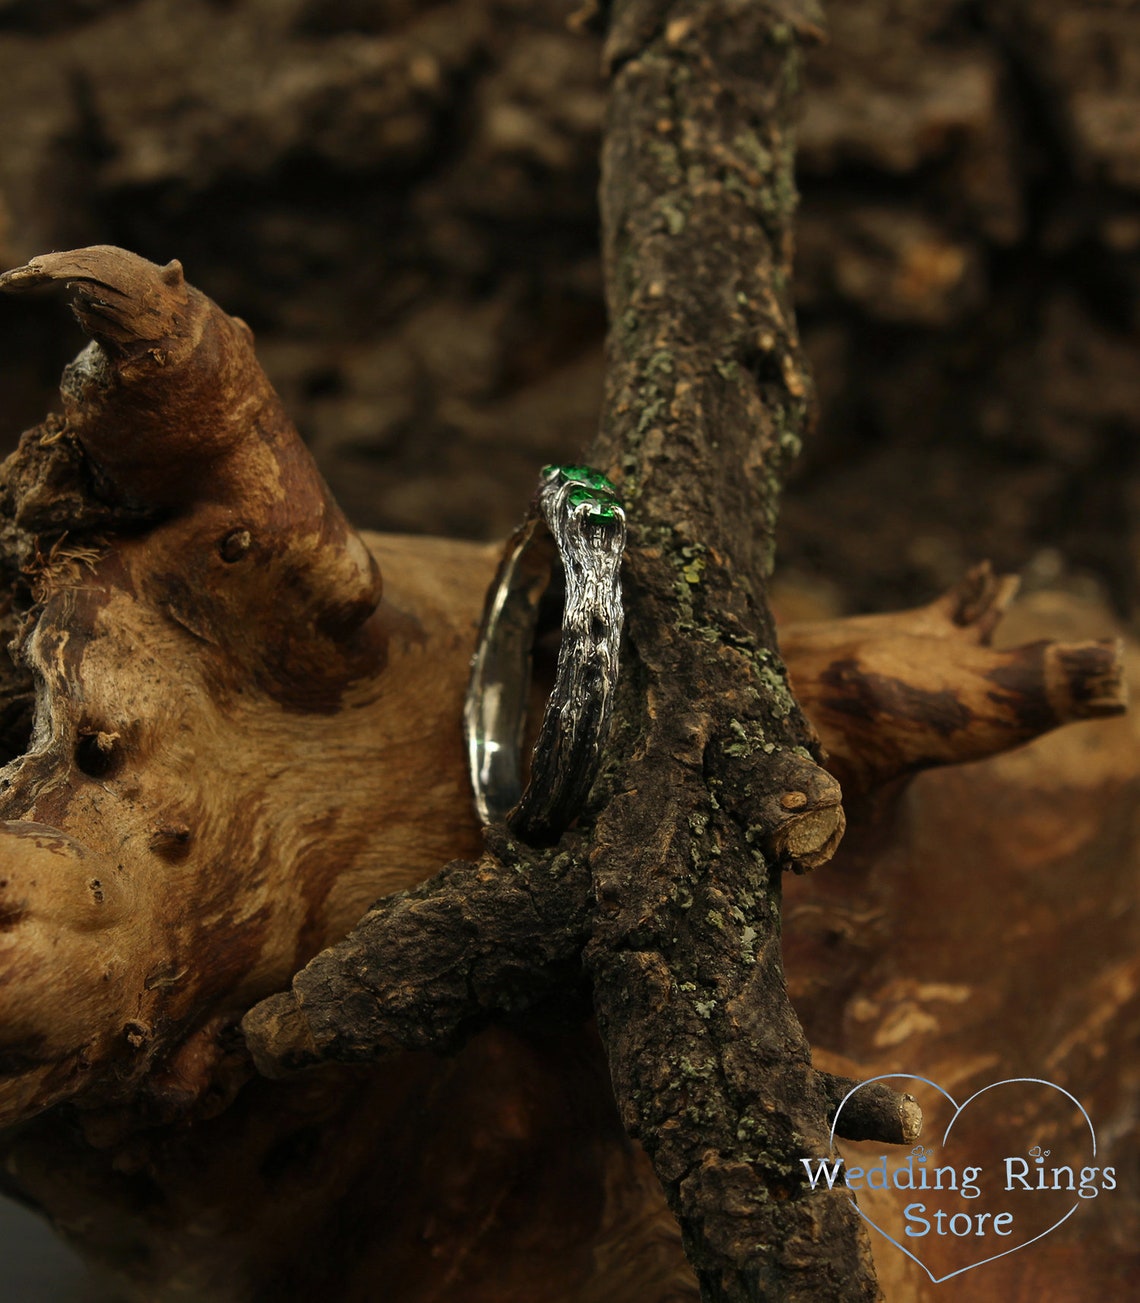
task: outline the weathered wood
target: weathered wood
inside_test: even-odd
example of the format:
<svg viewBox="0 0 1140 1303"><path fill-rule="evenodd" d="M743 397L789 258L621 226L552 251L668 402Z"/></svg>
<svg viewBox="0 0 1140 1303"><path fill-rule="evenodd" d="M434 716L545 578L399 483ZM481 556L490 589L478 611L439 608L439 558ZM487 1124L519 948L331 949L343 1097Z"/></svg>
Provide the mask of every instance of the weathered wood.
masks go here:
<svg viewBox="0 0 1140 1303"><path fill-rule="evenodd" d="M444 559L418 597L415 622L381 601L379 566L337 510L254 358L249 332L184 283L176 267L161 269L116 249L47 257L0 280L7 289L66 279L95 341L64 375L64 415L29 433L4 473L9 575L15 575L14 609L26 611L17 657L37 689L35 723L26 751L2 771L4 951L2 1119L7 1123L80 1092L127 1100L199 1035L206 1041L352 923L377 891L377 874L400 886L474 839L453 725L478 599L464 568ZM422 722L419 738L404 733L396 720L413 699ZM391 784L376 768L378 753L407 777L407 787ZM432 547L394 543L396 569ZM365 853L392 867L360 874ZM427 809L439 807L430 829L416 828ZM478 548L467 563L484 573Z"/></svg>
<svg viewBox="0 0 1140 1303"><path fill-rule="evenodd" d="M693 1294L676 1231L645 1163L621 1131L595 1044L569 994L575 1025L563 1034L547 1019L532 1036L493 1031L449 1061L403 1053L392 1065L284 1083L258 1083L236 1025L243 1013L356 921L372 899L419 882L441 863L478 845L458 724L479 609L497 549L428 539L358 538L343 522L253 358L247 331L170 274L120 251L103 249L47 258L6 283L24 286L49 274L74 283L84 323L108 341L86 351L65 379L65 414L30 432L3 471L3 565L21 666L36 690L35 729L0 776L0 1051L0 1132L5 1190L46 1210L128 1297L244 1302L251 1297L375 1299L378 1280L407 1300L606 1297L631 1303ZM208 440L214 475L197 476L190 450ZM216 409L227 375L230 409ZM380 568L391 576L378 605Z"/></svg>
<svg viewBox="0 0 1140 1303"><path fill-rule="evenodd" d="M996 578L983 563L934 603L914 610L781 627L780 639L796 696L807 711L826 748L828 768L839 778L847 801L887 788L897 779L934 766L968 762L1001 752L1065 723L1122 713L1127 697L1120 640L1063 643L1044 640L999 650L991 646L994 629L1018 588L1015 577Z"/></svg>
<svg viewBox="0 0 1140 1303"><path fill-rule="evenodd" d="M807 1147L781 1127L802 1108L819 1144L848 1081L811 1068L780 988L760 1022L753 981L771 998L778 977L775 874L760 869L758 844L802 865L826 850L836 831L834 781L799 752L764 751L781 726L801 728L720 553L680 551L662 528L634 540L630 592L644 595L644 614L633 617L618 736L589 819L541 856L494 834L481 861L458 861L421 884L438 862L475 849L457 722L481 593L494 567L495 549L426 539L362 539L388 580L384 602L321 622L340 585L377 584L255 365L246 332L170 274L113 250L60 255L45 266L78 283L82 312L115 304L114 330L68 374L65 415L31 432L2 472L3 550L10 616L38 703L29 743L4 771L0 1118L6 1189L44 1208L135 1297L242 1301L267 1289L285 1301L331 1288L347 1300L373 1298L380 1280L409 1300L683 1301L696 1295L661 1188L621 1121L646 1135L660 1168L720 1133L738 1105L741 1160L702 1162L703 1200L680 1180L672 1186L709 1291L750 1286L759 1262L781 1291L838 1270L837 1239L820 1239L798 1260L795 1237L812 1215L792 1197L733 1203L757 1178L783 1196L776 1145ZM914 1108L885 1089L844 1114L842 1131L897 1143L913 1135ZM256 1082L236 1024L252 1004L245 1026L269 1069L329 1058L390 1062ZM715 1235L725 1215L765 1229L774 1258L746 1248L736 1285L709 1258L741 1251ZM619 1120L582 1001L582 955L592 971L623 1111ZM217 486L179 458L195 435L195 395L203 395ZM229 374L236 425L226 427L207 373ZM178 298L169 319L136 308L163 285ZM656 1064L663 1086L645 1102L625 1092ZM863 646L866 628L831 626L823 643ZM894 634L945 624L922 612L897 617ZM761 1163L748 1122L758 1110L770 1131ZM231 569L264 547L263 579ZM134 444L129 459L106 437L121 422ZM255 1004L313 956L288 993ZM674 965L676 991L642 980ZM305 638L316 639L319 668L306 675ZM812 699L811 658L792 674ZM376 623L378 638L358 640L354 618ZM631 481L653 503L653 469ZM763 714L759 683L787 713ZM973 646L948 637L946 666ZM339 946L367 901L387 895ZM450 1061L405 1052L460 1047ZM288 650L261 660L254 639ZM621 846L624 809L636 846ZM171 484L160 482L170 442Z"/></svg>
<svg viewBox="0 0 1140 1303"><path fill-rule="evenodd" d="M855 1079L904 1070L934 1079L960 1101L993 1082L1026 1075L1055 1081L1082 1102L1098 1134L1096 1164L1115 1166L1120 1186L1108 1196L1084 1200L1068 1223L1031 1247L940 1285L880 1236L871 1241L881 1286L891 1303L943 1303L950 1288L979 1303L1127 1296L1140 1266L1135 1244L1120 1241L1120 1226L1135 1217L1140 1188L1140 1131L1130 1082L1140 1004L1140 922L1133 907L1140 879L1140 849L1134 817L1140 795L1140 722L1134 712L1062 728L1005 754L919 774L894 796L858 813L834 863L825 873L786 882L783 937L790 990L820 1066ZM1041 1090L969 1117L950 1151L1000 1171L1000 1160L1042 1138L1057 1162L1075 1162L1088 1140L1084 1120L1057 1091ZM1015 603L994 640L1002 645L1033 644L1058 633L1076 642L1112 635L1119 624L1099 602L1060 591L1035 593ZM916 1250L936 1276L959 1270L975 1256L964 1242L931 1235ZM894 1237L905 1242L904 1197L863 1190L859 1205ZM926 1115L922 1142L937 1149L951 1110L917 1082L888 1083L917 1093ZM877 1162L881 1147L842 1148L851 1163ZM1137 642L1128 637L1128 676L1140 671ZM1039 1213L1029 1208L1016 1211L1020 1231Z"/></svg>

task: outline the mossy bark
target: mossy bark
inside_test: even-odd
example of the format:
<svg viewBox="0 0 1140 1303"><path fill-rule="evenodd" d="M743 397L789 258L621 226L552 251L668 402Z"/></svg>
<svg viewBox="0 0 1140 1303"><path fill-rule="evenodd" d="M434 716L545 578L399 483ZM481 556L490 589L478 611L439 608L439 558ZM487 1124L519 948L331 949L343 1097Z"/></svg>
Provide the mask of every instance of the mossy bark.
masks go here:
<svg viewBox="0 0 1140 1303"><path fill-rule="evenodd" d="M628 637L614 759L590 852L597 909L586 959L622 1116L654 1160L707 1300L871 1298L877 1294L864 1230L848 1197L811 1191L800 1159L827 1152L827 1096L785 992L780 949L780 872L813 866L830 855L843 829L837 784L817 766L813 736L788 689L765 593L782 474L803 432L810 391L789 296L795 200L792 129L801 40L816 31L804 6L714 4L615 7L605 51L613 82L601 190L610 331L606 406L595 458L619 478L629 502L631 538L627 556Z"/></svg>

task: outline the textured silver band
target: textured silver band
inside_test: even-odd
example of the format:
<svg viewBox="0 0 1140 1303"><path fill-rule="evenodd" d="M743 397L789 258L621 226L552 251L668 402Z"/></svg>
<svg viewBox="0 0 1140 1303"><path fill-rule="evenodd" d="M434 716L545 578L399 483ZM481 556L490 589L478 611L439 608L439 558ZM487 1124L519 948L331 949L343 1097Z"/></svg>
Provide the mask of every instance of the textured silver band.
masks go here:
<svg viewBox="0 0 1140 1303"><path fill-rule="evenodd" d="M487 600L464 711L468 764L479 818L486 824L505 821L512 833L533 845L553 844L577 814L594 779L608 731L619 665L619 647L623 617L619 571L625 542L625 516L613 485L598 472L583 466L546 466L527 518L509 542ZM561 638L555 680L532 755L528 783L524 791L521 763L535 637L544 597L562 586Z"/></svg>

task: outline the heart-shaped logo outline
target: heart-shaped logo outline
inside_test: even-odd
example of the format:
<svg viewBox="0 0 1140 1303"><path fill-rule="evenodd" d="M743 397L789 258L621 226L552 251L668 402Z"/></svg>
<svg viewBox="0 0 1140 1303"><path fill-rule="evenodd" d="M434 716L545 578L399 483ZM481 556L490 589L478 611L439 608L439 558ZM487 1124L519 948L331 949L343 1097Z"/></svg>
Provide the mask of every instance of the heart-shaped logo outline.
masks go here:
<svg viewBox="0 0 1140 1303"><path fill-rule="evenodd" d="M960 1105L944 1088L927 1078L912 1073L887 1073L862 1081L846 1094L836 1110L831 1127L829 1141L831 1152L835 1154L835 1133L839 1117L848 1100L866 1086L880 1081L893 1080L921 1081L939 1092L956 1109L943 1134L942 1143L944 1147L952 1128L960 1115L974 1100L988 1091L1007 1084L1027 1083L1044 1085L1056 1090L1074 1103L1088 1125L1092 1141L1092 1156L1096 1158L1097 1144L1095 1129L1088 1114L1079 1100L1064 1088L1044 1079L1018 1077L991 1083L977 1091ZM1058 1220L1045 1230L1029 1240L940 1277L935 1277L931 1271L917 1256L891 1236L863 1211L854 1196L854 1192L850 1192L856 1210L865 1222L924 1270L933 1284L938 1284L993 1261L1026 1248L1050 1234L1070 1218L1080 1205L1080 1199Z"/></svg>

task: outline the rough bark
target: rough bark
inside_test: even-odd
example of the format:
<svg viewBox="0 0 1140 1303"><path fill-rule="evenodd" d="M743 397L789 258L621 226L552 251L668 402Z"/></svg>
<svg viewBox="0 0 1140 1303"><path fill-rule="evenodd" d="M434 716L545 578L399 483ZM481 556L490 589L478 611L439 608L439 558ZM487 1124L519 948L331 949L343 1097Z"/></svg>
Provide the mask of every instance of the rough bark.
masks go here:
<svg viewBox="0 0 1140 1303"><path fill-rule="evenodd" d="M696 8L617 6L604 53L614 81L603 161L603 250L611 328L599 464L620 470L635 522L627 564L629 678L640 694L622 703L623 757L604 785L612 798L599 819L591 855L598 912L586 958L620 1109L651 1156L681 1227L706 1299L874 1297L864 1233L847 1205L807 1194L798 1160L826 1145L824 1092L784 992L778 937L780 869L810 867L829 856L843 829L838 789L809 757L810 736L787 690L764 594L782 466L801 433L807 389L788 294L794 197L790 128L800 40L809 33L801 12L713 5ZM794 792L807 799L789 811Z"/></svg>

